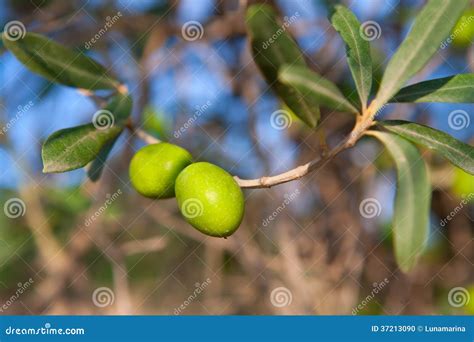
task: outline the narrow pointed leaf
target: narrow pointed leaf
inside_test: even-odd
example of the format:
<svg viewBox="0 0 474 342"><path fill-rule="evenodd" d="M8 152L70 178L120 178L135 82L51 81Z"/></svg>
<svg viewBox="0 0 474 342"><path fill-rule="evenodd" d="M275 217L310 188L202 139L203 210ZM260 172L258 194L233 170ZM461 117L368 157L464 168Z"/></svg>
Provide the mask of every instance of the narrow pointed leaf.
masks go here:
<svg viewBox="0 0 474 342"><path fill-rule="evenodd" d="M422 69L439 48L441 43L450 33L464 9L470 0L429 0L422 10L417 16L411 30L389 62L383 76L379 90L376 96L374 112L382 106L397 93L400 88L416 73Z"/></svg>
<svg viewBox="0 0 474 342"><path fill-rule="evenodd" d="M314 72L313 72L306 67L284 65L279 72L279 80L284 84L294 87L300 94L306 98L312 97L319 103L327 107L341 111L346 111L354 113L358 113L358 111L344 96L340 91L335 84Z"/></svg>
<svg viewBox="0 0 474 342"><path fill-rule="evenodd" d="M455 165L469 173L474 175L474 147L464 143L441 131L422 125L416 123L398 120L380 121L379 123L382 127L411 141L425 146L439 153Z"/></svg>
<svg viewBox="0 0 474 342"><path fill-rule="evenodd" d="M429 229L429 216L431 197L431 188L426 166L417 148L410 142L394 134L390 133L374 131L370 131L366 134L373 136L382 142L391 155L395 163L397 170L397 187L394 211L393 224L394 245L396 260L401 270L407 272L414 267L425 246L428 237Z"/></svg>
<svg viewBox="0 0 474 342"><path fill-rule="evenodd" d="M269 5L261 4L256 4L248 7L246 15L246 23L254 60L267 82L273 89L276 93L298 117L311 127L315 127L320 116L318 103L312 98L307 98L298 93L293 87L281 83L278 79L278 71L285 64L289 64L302 66L306 66L303 56L297 44L288 32L288 23L280 23L277 19L276 13Z"/></svg>
<svg viewBox="0 0 474 342"><path fill-rule="evenodd" d="M91 90L106 89L115 89L120 83L112 78L104 67L78 50L72 50L51 40L44 36L34 33L27 32L23 38L16 40L10 40L5 33L2 36L5 47L13 53L27 68L53 82L73 87L82 88Z"/></svg>
<svg viewBox="0 0 474 342"><path fill-rule="evenodd" d="M124 125L131 112L132 101L130 95L123 95L119 94L111 100L106 107L95 114L92 123L60 130L49 136L43 145L42 152L42 156L45 173L63 172L76 169L84 166L97 158L101 159L93 163L92 167L93 171L93 178L97 179L101 172L106 158L112 147L113 143L124 129Z"/></svg>
<svg viewBox="0 0 474 342"><path fill-rule="evenodd" d="M118 135L110 141L105 144L99 152L97 156L91 163L87 171L87 175L89 179L93 182L95 182L100 179L101 176L106 164L106 161L112 149L119 137Z"/></svg>
<svg viewBox="0 0 474 342"><path fill-rule="evenodd" d="M362 108L366 107L372 84L372 62L370 52L370 46L369 41L363 39L360 33L360 23L355 15L347 8L341 5L337 5L334 12L331 17L331 21L333 26L340 34L346 45L346 51L348 63L361 101Z"/></svg>
<svg viewBox="0 0 474 342"><path fill-rule="evenodd" d="M389 102L434 102L457 103L474 103L474 74L460 74L447 77L430 80L414 84L401 89Z"/></svg>

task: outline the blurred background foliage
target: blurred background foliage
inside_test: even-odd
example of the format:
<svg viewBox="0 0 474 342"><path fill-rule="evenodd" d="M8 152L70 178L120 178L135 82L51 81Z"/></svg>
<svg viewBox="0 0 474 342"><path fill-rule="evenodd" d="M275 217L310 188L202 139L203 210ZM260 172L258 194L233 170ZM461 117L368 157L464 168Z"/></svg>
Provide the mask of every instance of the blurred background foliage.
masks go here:
<svg viewBox="0 0 474 342"><path fill-rule="evenodd" d="M92 313L171 314L187 301L182 314L349 314L373 292L374 285L388 279L388 285L359 309L357 314L474 314L474 221L472 201L474 178L426 150L434 189L430 241L426 252L413 274L405 275L398 270L393 259L390 232L394 177L391 160L374 141L364 140L316 173L301 180L266 190L246 190L247 214L238 233L225 241L199 235L179 217L174 200L154 202L140 197L130 188L127 169L131 155L143 143L125 134L114 148L101 181L90 183L83 169L63 174L43 175L40 154L41 144L49 134L59 129L89 122L97 108L91 100L71 88L54 85L31 73L1 46L0 65L0 126L9 128L0 135L0 204L17 197L25 203L24 215L14 219L0 214L0 304L11 302L3 314L80 314ZM263 80L250 57L243 16L243 0L138 0L91 0L87 1L33 0L0 0L0 26L17 19L30 31L43 33L100 61L126 83L135 101L133 119L153 135L185 147L199 160L208 160L243 178L252 178L284 171L320 155L319 136L296 119L286 131L272 128L270 116L282 106ZM339 85L347 97L355 96L342 41L326 19L333 1L316 0L270 1L283 17L299 14L290 30L313 68ZM375 20L381 27L381 37L371 42L377 85L385 64L405 35L424 1L365 0L344 2L362 21ZM386 106L379 117L406 119L428 124L473 144L473 104L399 104ZM474 19L445 47L441 49L414 81L474 72ZM322 110L322 122L331 146L349 132L354 120L346 114ZM360 216L359 205L364 198L376 198L381 204L381 215L368 219ZM203 37L191 42L182 38L182 25L192 20L203 25ZM456 109L468 112L471 123L459 131L448 125L448 114ZM272 290L282 286L290 290L292 302L282 307L271 305ZM458 286L470 293L470 301L459 307L448 304L449 291ZM94 290L107 286L113 293L113 304L102 307L94 302ZM88 50L85 45L118 12L123 16ZM12 302L12 295L31 277L34 285ZM200 295L189 301L197 286L209 278L212 282ZM446 225L440 223L458 206L462 207ZM279 210L293 191L298 190L298 197ZM121 195L103 210L106 201L120 189ZM263 220L278 211L277 218L266 225ZM88 225L86 221L100 209L102 213ZM474 16L474 3L464 17ZM465 198L471 198L470 205L461 205Z"/></svg>

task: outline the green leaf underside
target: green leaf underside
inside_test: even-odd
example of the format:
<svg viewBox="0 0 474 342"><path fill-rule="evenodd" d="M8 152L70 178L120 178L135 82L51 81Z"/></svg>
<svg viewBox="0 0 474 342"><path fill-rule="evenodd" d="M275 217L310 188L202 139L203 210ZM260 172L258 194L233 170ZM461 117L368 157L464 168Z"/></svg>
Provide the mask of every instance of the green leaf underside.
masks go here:
<svg viewBox="0 0 474 342"><path fill-rule="evenodd" d="M303 56L297 44L290 35L287 30L287 26L280 24L273 9L269 6L264 4L255 4L248 8L246 16L246 21L253 57L256 64L259 68L268 84L273 88L276 93L299 118L311 127L315 127L320 116L319 105L314 99L305 97L292 87L279 82L278 77L278 72L281 66L288 64L306 66Z"/></svg>
<svg viewBox="0 0 474 342"><path fill-rule="evenodd" d="M94 160L89 170L89 176L93 181L99 178L108 155L112 148L115 141L123 130L125 121L128 119L132 108L132 101L129 95L118 94L110 100L109 104L104 109L110 111L114 117L114 124L110 127L101 129L97 129L93 123L60 130L49 136L43 145L42 152L43 163L44 167L43 172L48 173L63 172L73 170L84 166Z"/></svg>
<svg viewBox="0 0 474 342"><path fill-rule="evenodd" d="M464 143L441 131L422 125L411 122L396 120L378 122L382 127L407 139L415 143L420 144L437 152L443 156L455 165L469 173L474 175L474 147Z"/></svg>
<svg viewBox="0 0 474 342"><path fill-rule="evenodd" d="M15 41L9 40L4 33L2 36L5 47L9 50L27 67L32 71L44 77L50 81L73 87L82 88L91 90L106 89L114 89L120 84L110 76L105 68L81 52L72 50L49 39L41 35L34 33L26 33L25 37Z"/></svg>
<svg viewBox="0 0 474 342"><path fill-rule="evenodd" d="M458 103L474 103L474 74L459 74L452 76L436 79L426 81L411 85L401 89L389 102L435 102Z"/></svg>
<svg viewBox="0 0 474 342"><path fill-rule="evenodd" d="M426 65L429 60L439 48L443 40L448 36L464 9L470 0L429 0L422 10L417 16L411 30L389 62L382 78L379 90L376 96L374 112L382 106L397 93L400 88L413 76Z"/></svg>
<svg viewBox="0 0 474 342"><path fill-rule="evenodd" d="M407 272L414 267L425 246L429 232L429 216L431 197L431 188L426 166L417 148L410 142L394 134L390 133L375 131L370 131L365 134L373 136L382 142L391 155L395 163L397 170L397 188L394 211L393 228L395 254L397 262L401 270Z"/></svg>
<svg viewBox="0 0 474 342"><path fill-rule="evenodd" d="M370 45L368 41L362 38L359 31L361 25L356 16L347 8L341 5L336 5L334 13L331 18L332 26L338 31L346 45L346 51L348 63L361 101L362 108L366 107L372 84L372 63L370 51Z"/></svg>
<svg viewBox="0 0 474 342"><path fill-rule="evenodd" d="M310 71L307 67L295 66L289 66L287 65L280 68L279 75L279 79L282 83L287 84L297 89L300 94L305 97L314 97L317 102L330 108L342 111L346 111L354 113L358 113L358 111L344 96L340 91L335 84L314 72Z"/></svg>

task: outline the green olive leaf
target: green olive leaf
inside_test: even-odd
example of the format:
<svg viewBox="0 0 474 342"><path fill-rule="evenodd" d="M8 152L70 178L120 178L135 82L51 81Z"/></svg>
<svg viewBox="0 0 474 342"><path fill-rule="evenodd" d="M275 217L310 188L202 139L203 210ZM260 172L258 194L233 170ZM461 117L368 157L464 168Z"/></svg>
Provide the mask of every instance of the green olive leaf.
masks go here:
<svg viewBox="0 0 474 342"><path fill-rule="evenodd" d="M5 47L15 55L27 68L53 82L59 83L68 86L90 90L109 89L114 89L119 86L119 82L112 78L104 67L87 56L79 50L75 51L57 43L39 34L27 32L24 37L17 40L10 40L7 34L3 33L2 37Z"/></svg>
<svg viewBox="0 0 474 342"><path fill-rule="evenodd" d="M434 102L457 103L474 103L474 74L459 74L452 76L420 82L403 88L389 101L391 102Z"/></svg>
<svg viewBox="0 0 474 342"><path fill-rule="evenodd" d="M464 143L441 131L419 124L411 122L399 120L388 120L377 123L384 128L409 140L427 147L439 153L455 165L469 173L474 175L474 147Z"/></svg>
<svg viewBox="0 0 474 342"><path fill-rule="evenodd" d="M355 15L347 8L341 5L337 5L334 12L331 17L331 21L333 26L340 34L346 45L347 60L357 89L362 107L366 108L372 85L372 64L369 41L363 38L360 33L360 23Z"/></svg>
<svg viewBox="0 0 474 342"><path fill-rule="evenodd" d="M394 246L396 259L399 266L402 271L407 272L414 267L425 246L428 237L429 229L429 217L431 198L431 188L426 165L417 148L410 142L394 134L377 131L369 131L365 133L374 137L382 142L391 155L395 163L397 170L397 187L394 212L393 223Z"/></svg>
<svg viewBox="0 0 474 342"><path fill-rule="evenodd" d="M306 66L303 56L297 44L290 35L287 30L288 23L280 24L274 11L269 5L261 4L250 5L247 10L246 17L246 23L254 60L269 85L273 88L276 93L299 118L311 127L315 127L320 115L318 103L312 97L305 97L300 94L292 87L282 83L278 79L278 73L280 68L285 64L299 65L303 67Z"/></svg>
<svg viewBox="0 0 474 342"><path fill-rule="evenodd" d="M411 30L389 62L382 78L381 84L375 99L374 112L384 105L389 99L393 97L404 84L416 73L422 69L439 48L443 40L448 36L470 0L429 0L422 10L417 16Z"/></svg>

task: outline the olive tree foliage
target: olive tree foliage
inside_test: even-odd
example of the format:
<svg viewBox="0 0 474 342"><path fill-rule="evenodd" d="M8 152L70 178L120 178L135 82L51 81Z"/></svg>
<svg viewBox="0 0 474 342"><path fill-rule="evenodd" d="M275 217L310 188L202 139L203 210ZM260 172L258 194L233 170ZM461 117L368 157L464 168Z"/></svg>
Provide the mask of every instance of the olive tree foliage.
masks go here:
<svg viewBox="0 0 474 342"><path fill-rule="evenodd" d="M315 170L342 151L353 146L364 136L376 139L389 151L397 171L397 186L393 219L394 251L398 264L403 271L409 271L416 264L428 237L431 190L428 168L419 151L417 144L433 150L467 173L474 174L474 148L439 130L413 122L397 120L378 121L376 117L380 109L388 103L401 102L419 103L426 102L474 103L474 74L461 74L405 86L407 82L428 63L452 29L468 3L468 0L429 0L418 14L411 29L386 66L380 85L374 90L370 42L359 33L361 25L356 16L346 7L339 5L334 7L329 19L345 43L347 60L359 99L358 103L354 103L343 95L336 84L311 70L298 46L288 31L281 29L281 22L272 7L264 4L255 4L247 7L246 20L248 36L254 61L278 97L308 126L318 131L319 107L325 107L354 115L355 125L344 141L320 157L286 172L257 179L235 179L241 188L265 188L298 179ZM118 137L128 128L148 143L159 142L134 125L130 118L132 99L123 83L108 73L107 69L81 52L72 50L36 33L27 33L19 40L10 40L3 34L4 45L30 70L56 83L81 89L91 94L98 90L108 90L112 93L100 116L86 124L57 131L44 142L42 150L44 172L64 172L89 165L88 176L94 181L99 178L108 154Z"/></svg>

